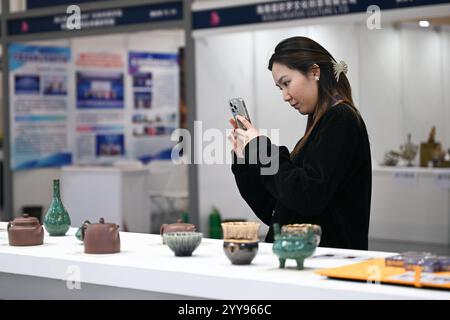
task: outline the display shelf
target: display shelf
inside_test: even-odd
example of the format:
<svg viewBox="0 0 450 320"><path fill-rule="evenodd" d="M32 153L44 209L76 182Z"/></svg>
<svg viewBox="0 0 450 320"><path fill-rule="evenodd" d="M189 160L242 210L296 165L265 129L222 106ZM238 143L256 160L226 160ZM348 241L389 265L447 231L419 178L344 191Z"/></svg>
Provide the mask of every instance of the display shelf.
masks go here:
<svg viewBox="0 0 450 320"><path fill-rule="evenodd" d="M401 172L412 172L420 174L433 174L446 173L450 173L450 168L438 168L432 167L428 168L424 167L415 167L397 166L393 167L389 166L374 166L372 169L373 172L381 173L386 172L386 173Z"/></svg>
<svg viewBox="0 0 450 320"><path fill-rule="evenodd" d="M318 248L314 257L305 260L305 270L296 270L295 260L287 260L285 269L278 269L278 259L272 252L272 244L260 243L258 254L251 265L241 266L232 265L223 252L221 240L204 238L192 257L175 257L169 248L162 244L162 238L158 235L131 233L121 233L121 252L117 254L103 255L89 255L84 253L82 244L74 236L76 229L72 228L65 237L45 237L44 245L35 247L12 247L8 245L6 223L0 223L0 299L20 298L75 299L98 298L102 299L129 298L178 298L182 297L216 299L409 299L450 299L450 293L429 289L408 288L390 285L370 285L363 283L334 280L316 274L314 270L342 266L363 259L387 257L395 253L324 248ZM73 289L73 282L77 279L81 280L81 290ZM326 256L334 253L334 257ZM72 282L72 290L68 288Z"/></svg>
<svg viewBox="0 0 450 320"><path fill-rule="evenodd" d="M450 246L450 168L396 167L374 167L372 177L372 194L370 228L369 236L374 239L379 239L418 243Z"/></svg>

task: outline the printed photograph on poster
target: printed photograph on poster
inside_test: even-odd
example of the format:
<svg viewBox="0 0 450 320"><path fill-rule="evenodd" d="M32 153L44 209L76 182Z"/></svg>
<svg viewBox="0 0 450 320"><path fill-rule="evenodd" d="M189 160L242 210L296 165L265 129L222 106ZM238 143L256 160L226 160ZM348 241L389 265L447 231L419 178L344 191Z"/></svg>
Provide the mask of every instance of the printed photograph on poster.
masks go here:
<svg viewBox="0 0 450 320"><path fill-rule="evenodd" d="M165 136L169 135L176 129L175 127L167 126L147 126L143 125L145 126L137 126L133 128L133 136L136 137L140 137L159 136Z"/></svg>
<svg viewBox="0 0 450 320"><path fill-rule="evenodd" d="M113 156L122 156L125 154L124 139L124 134L100 134L96 136L96 157Z"/></svg>
<svg viewBox="0 0 450 320"><path fill-rule="evenodd" d="M137 73L132 75L133 79L133 87L140 88L151 88L153 84L152 80L153 76L152 73Z"/></svg>
<svg viewBox="0 0 450 320"><path fill-rule="evenodd" d="M132 116L133 130L133 137L152 136L160 136L169 135L178 127L177 122L177 116L175 112L171 113L165 114L157 114L153 116L146 114L135 114Z"/></svg>
<svg viewBox="0 0 450 320"><path fill-rule="evenodd" d="M36 74L16 74L14 77L14 94L17 95L27 94L34 95L39 95L40 89L40 76Z"/></svg>
<svg viewBox="0 0 450 320"><path fill-rule="evenodd" d="M63 96L67 95L67 77L66 75L58 74L45 74L42 78L43 93L44 95L53 96Z"/></svg>
<svg viewBox="0 0 450 320"><path fill-rule="evenodd" d="M135 114L132 116L132 120L133 124L146 124L151 125L156 123L157 121L157 119L147 114Z"/></svg>
<svg viewBox="0 0 450 320"><path fill-rule="evenodd" d="M81 71L76 72L77 96L77 109L124 109L124 77L122 72L105 72Z"/></svg>
<svg viewBox="0 0 450 320"><path fill-rule="evenodd" d="M151 109L152 107L152 92L134 92L134 108L137 109Z"/></svg>
<svg viewBox="0 0 450 320"><path fill-rule="evenodd" d="M150 114L145 114L137 113L132 116L132 122L135 124L143 123L154 124L167 124L170 126L175 126L177 125L176 120L177 122L177 114L174 112L170 113L164 114L156 114L152 116L148 115Z"/></svg>

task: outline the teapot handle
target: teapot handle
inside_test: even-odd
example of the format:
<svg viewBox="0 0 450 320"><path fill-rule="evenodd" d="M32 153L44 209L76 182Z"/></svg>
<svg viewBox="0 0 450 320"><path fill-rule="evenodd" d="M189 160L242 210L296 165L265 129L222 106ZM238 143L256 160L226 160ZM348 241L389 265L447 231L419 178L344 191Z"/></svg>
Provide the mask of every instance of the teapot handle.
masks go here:
<svg viewBox="0 0 450 320"><path fill-rule="evenodd" d="M86 220L81 227L82 240L83 239L85 238L85 232L87 228L90 223L88 220Z"/></svg>
<svg viewBox="0 0 450 320"><path fill-rule="evenodd" d="M111 232L112 232L119 229L119 225L113 225L115 226L111 226L109 230Z"/></svg>
<svg viewBox="0 0 450 320"><path fill-rule="evenodd" d="M7 226L7 230L8 232L12 224L11 222L8 222Z"/></svg>
<svg viewBox="0 0 450 320"><path fill-rule="evenodd" d="M280 230L280 225L278 223L274 223L273 225L274 235L279 235L281 233Z"/></svg>
<svg viewBox="0 0 450 320"><path fill-rule="evenodd" d="M167 225L168 224L162 224L160 228L160 234L162 237L164 229Z"/></svg>

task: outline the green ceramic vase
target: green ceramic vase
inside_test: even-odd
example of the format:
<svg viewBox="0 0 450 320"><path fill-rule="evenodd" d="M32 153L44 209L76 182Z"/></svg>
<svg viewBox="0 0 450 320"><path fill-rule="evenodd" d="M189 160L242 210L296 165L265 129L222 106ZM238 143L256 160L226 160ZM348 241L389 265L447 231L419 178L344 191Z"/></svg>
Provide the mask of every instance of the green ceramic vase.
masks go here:
<svg viewBox="0 0 450 320"><path fill-rule="evenodd" d="M64 236L71 226L71 222L70 217L68 213L64 207L60 197L60 180L53 180L53 195L51 203L49 208L45 216L44 221L44 226L46 230L50 236Z"/></svg>

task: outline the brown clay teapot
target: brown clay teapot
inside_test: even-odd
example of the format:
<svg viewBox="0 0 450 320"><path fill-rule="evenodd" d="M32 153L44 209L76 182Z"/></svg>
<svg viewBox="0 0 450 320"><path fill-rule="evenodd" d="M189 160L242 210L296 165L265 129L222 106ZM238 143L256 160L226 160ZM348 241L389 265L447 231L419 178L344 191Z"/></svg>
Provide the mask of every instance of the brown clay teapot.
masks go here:
<svg viewBox="0 0 450 320"><path fill-rule="evenodd" d="M82 230L84 242L84 252L91 254L98 254L115 253L120 252L120 245L119 226L114 223L105 223L104 218L100 218L99 223L83 223Z"/></svg>
<svg viewBox="0 0 450 320"><path fill-rule="evenodd" d="M36 217L32 217L27 214L22 214L24 216L15 218L14 220L8 223L7 227L9 243L12 246L29 246L42 245L44 237L44 231L42 226L39 221Z"/></svg>
<svg viewBox="0 0 450 320"><path fill-rule="evenodd" d="M160 232L161 236L165 233L172 232L195 232L196 228L194 224L187 223L183 223L181 219L178 219L176 223L168 224L162 224L160 228Z"/></svg>

